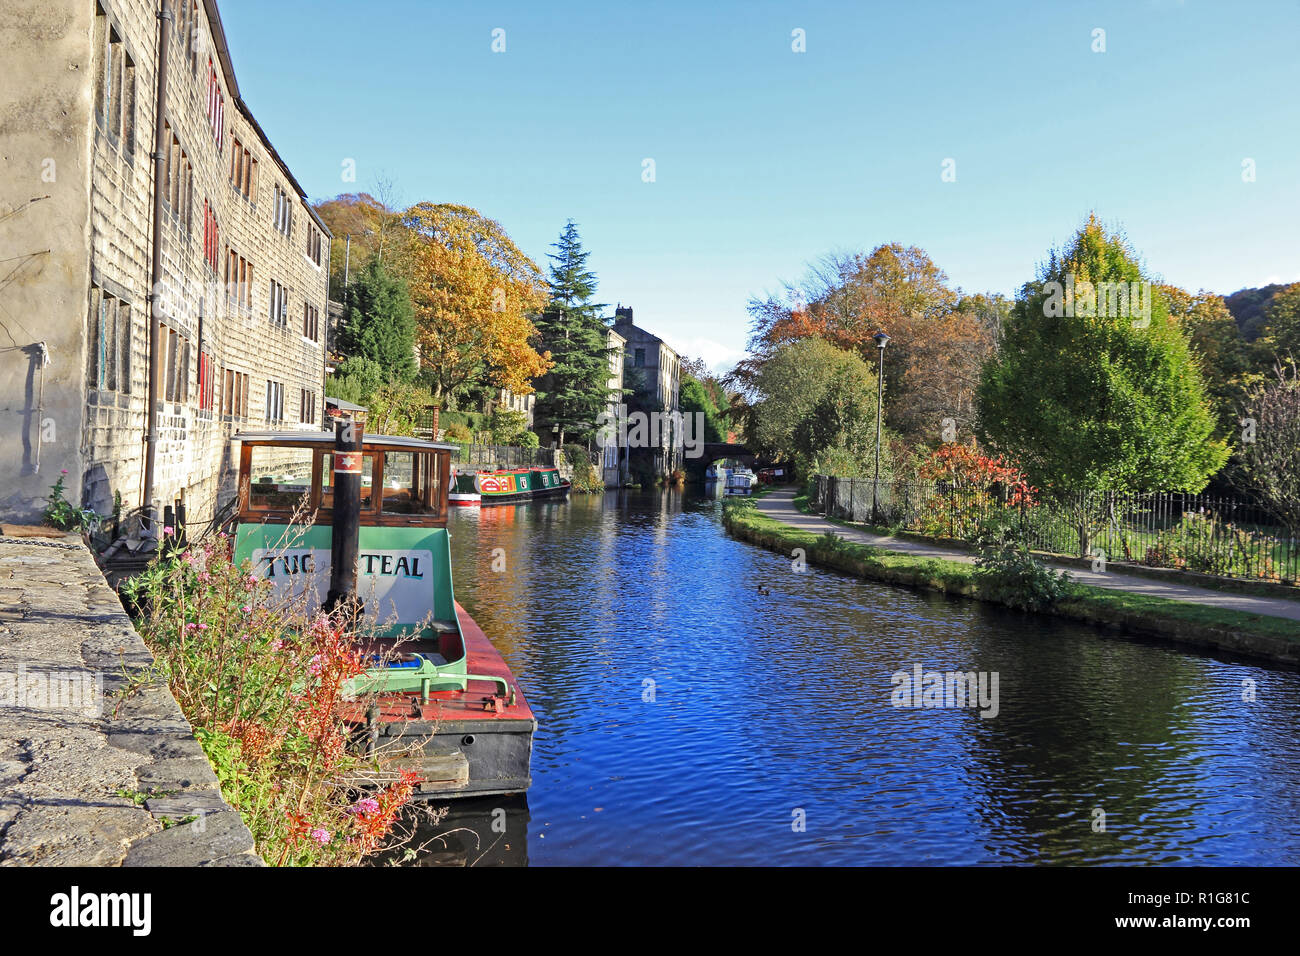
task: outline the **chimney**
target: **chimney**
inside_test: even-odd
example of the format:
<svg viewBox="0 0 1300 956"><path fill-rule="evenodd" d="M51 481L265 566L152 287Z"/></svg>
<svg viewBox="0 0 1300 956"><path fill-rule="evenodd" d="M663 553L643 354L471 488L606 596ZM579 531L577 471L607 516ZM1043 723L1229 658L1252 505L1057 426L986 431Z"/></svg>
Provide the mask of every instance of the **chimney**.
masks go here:
<svg viewBox="0 0 1300 956"><path fill-rule="evenodd" d="M615 325L631 325L633 322L633 309L630 307L624 307L620 305L616 307L615 316Z"/></svg>

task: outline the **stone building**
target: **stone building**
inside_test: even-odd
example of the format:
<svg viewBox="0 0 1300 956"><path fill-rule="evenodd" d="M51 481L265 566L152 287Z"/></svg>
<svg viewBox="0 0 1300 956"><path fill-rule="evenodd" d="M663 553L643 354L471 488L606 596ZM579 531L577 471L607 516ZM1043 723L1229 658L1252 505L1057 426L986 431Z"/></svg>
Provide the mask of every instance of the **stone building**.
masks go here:
<svg viewBox="0 0 1300 956"><path fill-rule="evenodd" d="M628 447L619 438L625 434L626 405L623 393L625 353L627 341L611 327L607 332L607 347L609 351L609 380L610 399L606 414L607 418L605 436L601 443L601 466L603 482L606 488L622 487L629 479Z"/></svg>
<svg viewBox="0 0 1300 956"><path fill-rule="evenodd" d="M508 389L497 389L493 408L498 409L515 411L523 414L526 428L530 429L534 426L536 395L532 392L525 394L518 394Z"/></svg>
<svg viewBox="0 0 1300 956"><path fill-rule="evenodd" d="M118 494L126 512L151 500L157 508L183 496L193 526L235 494L237 452L230 437L243 426L319 428L323 411L329 231L306 202L307 197L241 98L215 0L10 0L0 24L0 59L6 66L0 97L0 149L6 174L0 181L0 307L0 409L12 437L0 454L0 517L34 520L53 481L66 469L67 498L107 514ZM159 83L160 9L168 12L162 136L154 134ZM149 440L151 376L155 386L153 443ZM155 241L162 251L156 287L152 257ZM162 194L162 216L154 223L155 188ZM151 351L151 310L158 323L155 349ZM152 443L152 491L145 490Z"/></svg>
<svg viewBox="0 0 1300 956"><path fill-rule="evenodd" d="M656 425L648 429L649 443L635 441L638 432L634 422L630 422L628 430L632 471L648 468L657 477L683 466L684 438L681 429L679 394L680 390L680 356L664 340L634 324L632 307L616 307L613 331L625 341L623 387L634 390L634 394L624 397L630 413L642 411L650 415L658 414Z"/></svg>

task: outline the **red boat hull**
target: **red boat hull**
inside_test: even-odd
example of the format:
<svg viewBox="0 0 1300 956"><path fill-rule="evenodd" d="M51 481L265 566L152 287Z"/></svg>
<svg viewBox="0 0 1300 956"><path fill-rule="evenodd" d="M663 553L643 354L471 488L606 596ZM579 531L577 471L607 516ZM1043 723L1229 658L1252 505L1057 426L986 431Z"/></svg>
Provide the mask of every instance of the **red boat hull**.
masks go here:
<svg viewBox="0 0 1300 956"><path fill-rule="evenodd" d="M423 777L416 795L429 798L450 798L526 792L531 783L531 750L537 721L510 668L476 623L457 601L456 607L469 673L505 679L511 691L502 697L495 682L470 679L465 691L433 691L425 703L417 692L383 694L369 715L358 705L347 717L369 741L384 771L373 778L378 784L392 778L402 769L413 769ZM414 754L407 748L417 745Z"/></svg>

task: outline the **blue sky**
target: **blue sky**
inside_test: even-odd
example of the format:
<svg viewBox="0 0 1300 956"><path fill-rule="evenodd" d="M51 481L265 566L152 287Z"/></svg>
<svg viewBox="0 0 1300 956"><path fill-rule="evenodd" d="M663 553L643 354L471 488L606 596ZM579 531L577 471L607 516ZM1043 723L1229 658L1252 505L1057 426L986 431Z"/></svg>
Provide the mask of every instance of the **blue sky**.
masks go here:
<svg viewBox="0 0 1300 956"><path fill-rule="evenodd" d="M866 250L890 240L920 245L963 290L1013 293L1053 246L1065 242L1091 210L1124 229L1152 272L1177 285L1221 292L1300 276L1300 2L1181 2L875 3L473 3L222 0L220 6L242 94L312 199L372 189L379 178L393 180L399 201L461 202L499 220L524 251L541 264L567 218L576 219L600 281L600 301L633 305L638 323L715 365L729 364L744 351L748 301L802 275L807 263L829 251ZM356 183L341 180L345 159L356 160ZM955 160L956 181L941 181L943 160ZM806 53L792 52L795 29L805 31ZM491 51L496 28L505 30L505 53ZM1255 182L1243 182L1242 162L1254 159ZM1096 28L1105 29L1105 52L1093 52ZM641 178L646 158L655 162L655 182Z"/></svg>

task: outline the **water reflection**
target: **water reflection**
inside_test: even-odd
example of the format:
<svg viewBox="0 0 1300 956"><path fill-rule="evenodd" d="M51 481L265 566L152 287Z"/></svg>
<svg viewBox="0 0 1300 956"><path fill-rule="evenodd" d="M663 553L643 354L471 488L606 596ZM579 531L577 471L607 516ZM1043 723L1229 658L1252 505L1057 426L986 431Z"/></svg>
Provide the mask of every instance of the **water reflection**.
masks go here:
<svg viewBox="0 0 1300 956"><path fill-rule="evenodd" d="M720 527L718 501L657 490L459 511L450 521L457 594L511 663L539 717L531 793L523 811L529 839L510 840L504 863L659 864L1296 863L1300 856L1295 720L1300 716L1300 675L1111 636L1080 626L811 570L795 574L788 559L728 538ZM999 673L999 714L987 721L970 709L899 709L890 705L891 674L919 662L925 669ZM496 805L455 811L484 847ZM448 860L473 862L469 846L443 852ZM1255 681L1256 702L1243 701L1242 681Z"/></svg>
<svg viewBox="0 0 1300 956"><path fill-rule="evenodd" d="M405 821L409 834L402 847L371 861L373 865L402 864L429 867L461 867L524 866L528 865L527 838L529 819L527 800L522 796L498 796L430 804L408 813Z"/></svg>

